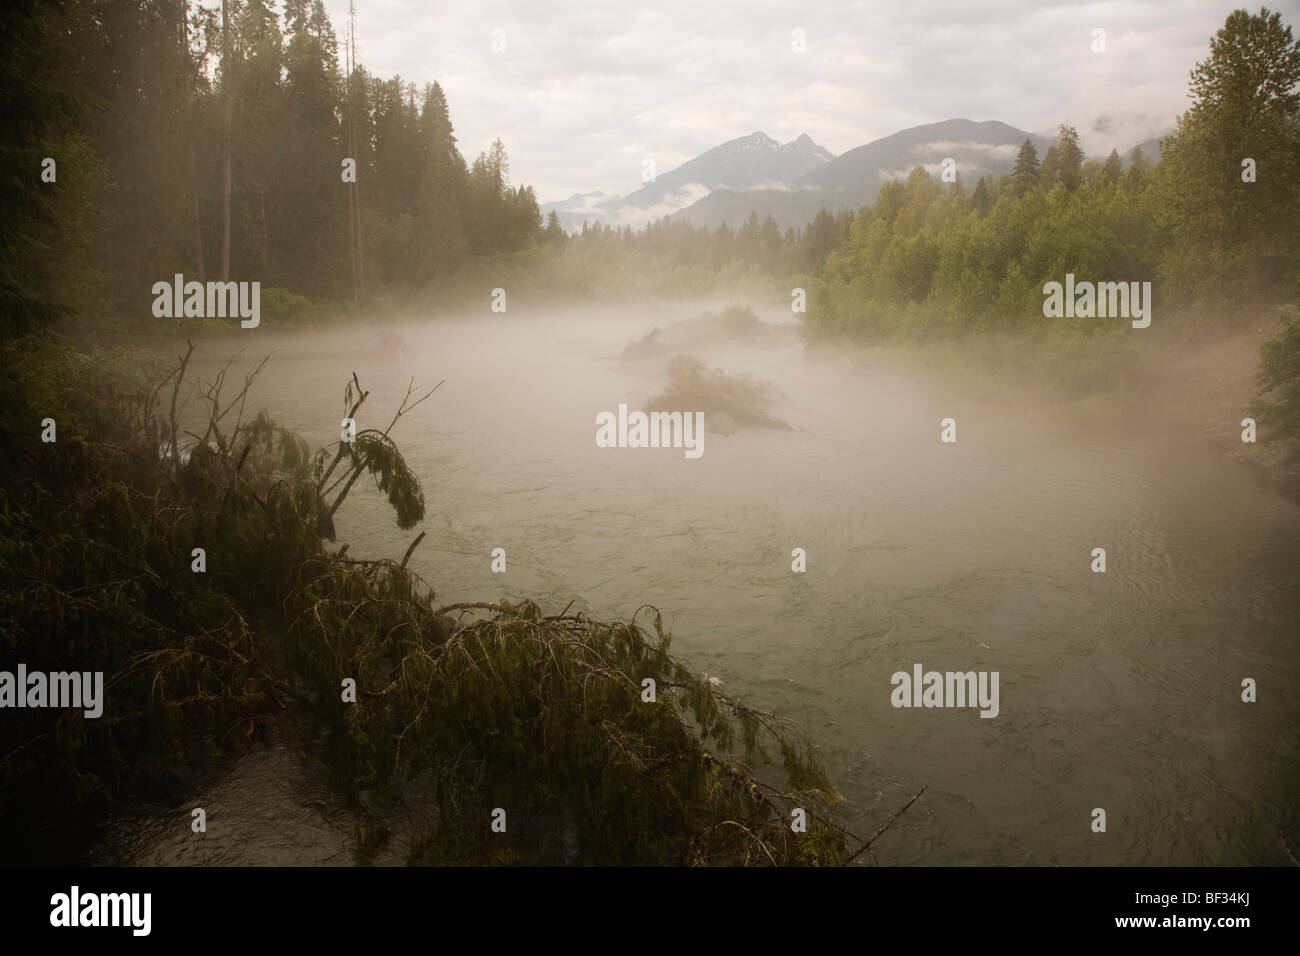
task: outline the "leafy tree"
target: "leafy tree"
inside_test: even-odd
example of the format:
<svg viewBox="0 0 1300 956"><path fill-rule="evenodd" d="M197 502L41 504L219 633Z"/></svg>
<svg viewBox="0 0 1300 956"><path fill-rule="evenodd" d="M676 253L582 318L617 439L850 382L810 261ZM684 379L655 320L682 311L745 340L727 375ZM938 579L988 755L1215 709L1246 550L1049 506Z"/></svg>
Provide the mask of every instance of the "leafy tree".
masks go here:
<svg viewBox="0 0 1300 956"><path fill-rule="evenodd" d="M1177 250L1170 258L1165 275L1177 282L1225 296L1280 279L1288 262L1296 263L1295 224L1300 217L1300 45L1278 15L1263 8L1257 16L1240 9L1230 14L1211 42L1211 55L1192 70L1190 88L1194 106L1179 118L1175 133L1163 142L1161 162L1157 170L1158 214L1173 234ZM1253 161L1254 181L1249 181L1249 161Z"/></svg>

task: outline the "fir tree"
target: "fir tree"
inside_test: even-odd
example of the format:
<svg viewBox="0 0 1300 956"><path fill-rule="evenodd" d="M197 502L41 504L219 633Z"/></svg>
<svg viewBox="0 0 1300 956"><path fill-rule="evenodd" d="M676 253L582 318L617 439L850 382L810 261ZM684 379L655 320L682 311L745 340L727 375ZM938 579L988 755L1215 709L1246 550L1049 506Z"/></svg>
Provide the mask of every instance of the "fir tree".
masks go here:
<svg viewBox="0 0 1300 956"><path fill-rule="evenodd" d="M1017 195L1022 195L1036 187L1039 180L1039 162L1036 149L1031 139L1026 138L1019 150L1013 174Z"/></svg>

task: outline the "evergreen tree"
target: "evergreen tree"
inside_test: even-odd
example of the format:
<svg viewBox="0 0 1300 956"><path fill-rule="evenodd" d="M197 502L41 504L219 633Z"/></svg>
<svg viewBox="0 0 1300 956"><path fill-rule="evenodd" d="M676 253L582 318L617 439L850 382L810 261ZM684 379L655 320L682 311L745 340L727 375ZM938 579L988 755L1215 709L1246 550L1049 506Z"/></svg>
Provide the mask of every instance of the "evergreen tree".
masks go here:
<svg viewBox="0 0 1300 956"><path fill-rule="evenodd" d="M294 255L285 262L286 280L295 288L313 295L342 298L347 292L347 201L340 187L340 161L343 156L339 104L343 87L338 62L337 42L320 0L286 0L287 42L285 48L285 169L293 171L280 182L285 207L293 212L286 225Z"/></svg>
<svg viewBox="0 0 1300 956"><path fill-rule="evenodd" d="M234 250L237 271L258 276L264 283L275 284L280 277L274 257L271 222L285 214L278 206L280 181L290 172L279 165L284 145L281 139L283 115L279 84L283 67L283 45L277 14L265 0L245 0L232 17L234 32L234 56L237 64L233 72L232 104L233 140L237 150L232 158L234 181L240 184L232 215L235 231L242 240Z"/></svg>
<svg viewBox="0 0 1300 956"><path fill-rule="evenodd" d="M421 118L426 154L424 174L420 181L418 206L422 241L427 252L427 267L430 275L445 275L459 267L466 252L466 240L461 218L461 208L466 186L466 166L457 147L446 99L440 85L435 82L426 91Z"/></svg>
<svg viewBox="0 0 1300 956"><path fill-rule="evenodd" d="M1058 129L1058 136L1054 142L1057 158L1054 179L1062 184L1071 192L1083 183L1083 172L1084 154L1079 142L1077 130L1073 127L1062 124Z"/></svg>
<svg viewBox="0 0 1300 956"><path fill-rule="evenodd" d="M533 188L529 186L520 186L512 192L508 191L507 214L507 231L502 243L505 251L519 251L541 237L542 219Z"/></svg>
<svg viewBox="0 0 1300 956"><path fill-rule="evenodd" d="M761 225L756 209L754 209L737 233L734 245L734 252L737 257L748 263L756 261L759 251L759 233Z"/></svg>
<svg viewBox="0 0 1300 956"><path fill-rule="evenodd" d="M565 233L562 227L558 214L555 210L551 210L548 215L545 231L545 239L548 243L557 244L562 243L565 238Z"/></svg>
<svg viewBox="0 0 1300 956"><path fill-rule="evenodd" d="M1016 193L1021 196L1038 185L1040 171L1037 151L1031 139L1026 138L1019 151L1015 165L1013 175Z"/></svg>
<svg viewBox="0 0 1300 956"><path fill-rule="evenodd" d="M821 267L838 240L835 219L823 206L811 222L805 229L803 235L804 252L802 258L805 268L816 269Z"/></svg>
<svg viewBox="0 0 1300 956"><path fill-rule="evenodd" d="M1060 152L1055 140L1049 147L1044 157L1040 170L1039 182L1045 189L1049 189L1056 184L1061 181L1061 165Z"/></svg>
<svg viewBox="0 0 1300 956"><path fill-rule="evenodd" d="M0 4L0 98L7 134L0 138L0 289L0 336L18 336L54 321L80 305L77 288L90 272L85 252L95 246L90 212L103 193L103 165L83 132L95 109L90 86L69 73L69 65L102 63L103 50L86 28L85 13L59 4ZM57 159L57 183L41 181L45 156ZM0 423L0 448L9 448L7 429Z"/></svg>
<svg viewBox="0 0 1300 956"><path fill-rule="evenodd" d="M1122 162L1116 149L1112 149L1104 165L1104 175L1106 180L1113 183L1119 181L1123 172Z"/></svg>
<svg viewBox="0 0 1300 956"><path fill-rule="evenodd" d="M775 219L770 214L763 219L758 234L757 261L765 271L771 272L775 269L781 250L782 242L779 227Z"/></svg>
<svg viewBox="0 0 1300 956"><path fill-rule="evenodd" d="M1151 164L1139 146L1135 147L1130 157L1129 167L1124 174L1123 182L1126 190L1131 193L1137 192L1146 186L1151 170Z"/></svg>

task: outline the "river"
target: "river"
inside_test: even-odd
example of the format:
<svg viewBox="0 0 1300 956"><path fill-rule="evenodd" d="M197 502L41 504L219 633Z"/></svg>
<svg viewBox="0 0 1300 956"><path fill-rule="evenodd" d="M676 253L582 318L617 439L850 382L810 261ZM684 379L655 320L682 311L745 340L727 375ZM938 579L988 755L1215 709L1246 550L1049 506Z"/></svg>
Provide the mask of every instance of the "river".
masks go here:
<svg viewBox="0 0 1300 956"><path fill-rule="evenodd" d="M924 784L929 790L871 849L880 864L1293 864L1300 855L1296 789L1300 782L1299 509L1193 438L1137 415L1105 424L1072 422L1043 403L994 402L895 362L810 356L792 334L767 345L719 343L692 352L707 364L777 383L786 396L774 410L801 430L710 433L707 414L703 457L691 460L679 449L597 448L595 415L661 392L665 359L619 362L621 347L650 329L701 309L593 307L558 315L489 315L398 325L395 331L419 352L399 363L366 356L362 331L305 332L285 340L259 329L247 357L278 349L252 394L254 404L316 444L337 438L344 384L354 368L371 393L357 427L386 426L409 381L442 388L395 428L394 439L425 484L427 537L410 561L443 601L534 598L552 614L572 605L602 619L626 618L645 602L658 606L674 636L674 652L752 704L796 719L811 735L845 801L842 821L865 838ZM134 862L342 862L347 827L330 813L308 822L320 795L287 788L275 750L245 757L210 800L227 807L225 844L210 813L210 854L180 854L179 816L134 838ZM986 720L974 709L892 707L892 673L925 670L999 672L999 714ZM417 531L399 532L383 496L359 483L336 522L352 556L400 557ZM940 419L956 419L957 442L940 442ZM807 550L807 573L791 572L793 548ZM507 573L491 572L492 549L506 549ZM1091 571L1093 548L1106 549L1107 572ZM1240 700L1246 677L1258 682L1258 702ZM1092 832L1094 807L1106 810L1106 833Z"/></svg>

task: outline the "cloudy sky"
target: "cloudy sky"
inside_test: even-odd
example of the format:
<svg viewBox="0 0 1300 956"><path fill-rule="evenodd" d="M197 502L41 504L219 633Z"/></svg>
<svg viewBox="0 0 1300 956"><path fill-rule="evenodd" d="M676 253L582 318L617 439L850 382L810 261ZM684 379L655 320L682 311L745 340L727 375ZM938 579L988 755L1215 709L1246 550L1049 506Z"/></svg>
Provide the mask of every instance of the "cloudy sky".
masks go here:
<svg viewBox="0 0 1300 956"><path fill-rule="evenodd" d="M360 59L373 74L444 86L462 153L470 160L500 135L507 148L512 182L532 184L543 203L594 190L620 195L640 187L642 157L653 157L661 173L718 144L760 129L783 143L805 132L835 155L903 128L946 119L999 120L1029 131L1048 131L1064 120L1077 126L1089 155L1121 151L1172 128L1175 116L1187 108L1188 71L1208 54L1208 41L1237 3L1167 0L1044 4L1023 0L886 0L882 2L791 0L683 0L646 7L602 2L564 3L547 0L481 0L455 4L424 0L356 0ZM325 0L337 33L346 32L348 0ZM1271 5L1296 27L1293 0ZM1105 52L1092 52L1095 29L1104 30ZM493 31L504 30L504 51L493 51ZM806 50L795 51L794 30L803 30Z"/></svg>

